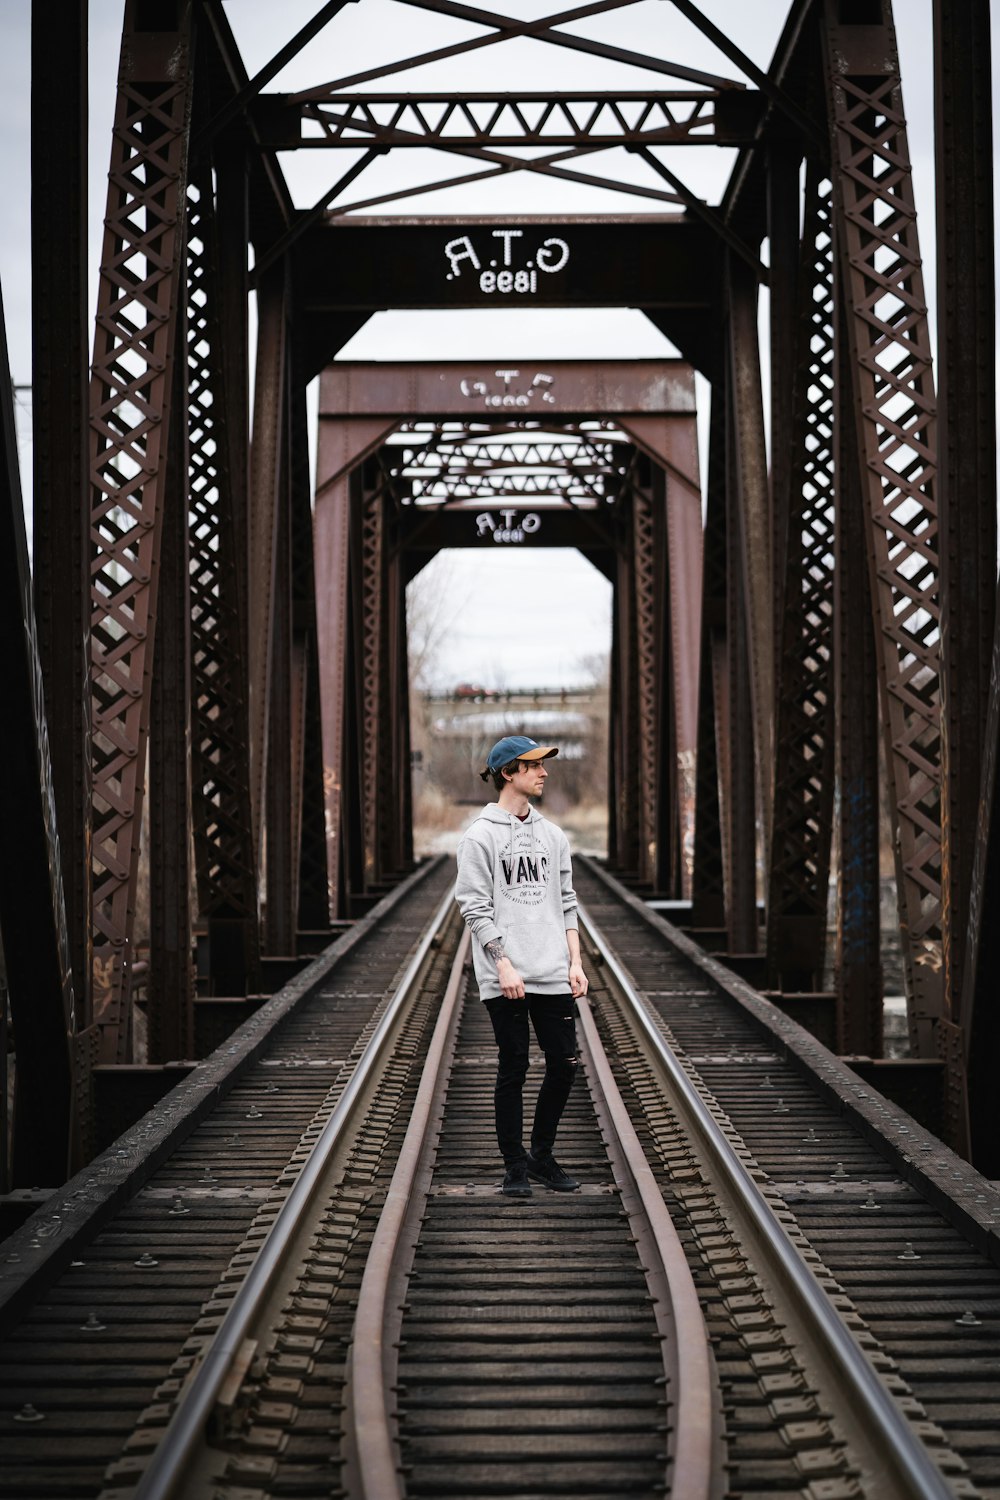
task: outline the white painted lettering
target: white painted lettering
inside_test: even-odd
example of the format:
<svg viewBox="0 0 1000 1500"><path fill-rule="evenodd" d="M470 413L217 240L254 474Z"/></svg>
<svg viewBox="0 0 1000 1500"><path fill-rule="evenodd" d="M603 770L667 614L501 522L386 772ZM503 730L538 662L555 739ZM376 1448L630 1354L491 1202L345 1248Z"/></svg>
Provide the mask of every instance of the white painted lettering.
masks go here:
<svg viewBox="0 0 1000 1500"><path fill-rule="evenodd" d="M481 513L476 518L476 523L478 534L482 537L495 529L495 522L493 516L489 513Z"/></svg>
<svg viewBox="0 0 1000 1500"><path fill-rule="evenodd" d="M468 236L462 236L447 242L444 248L451 265L451 271L448 279L456 278L461 274L460 263L464 260L469 260L476 271L481 270L481 265L476 253Z"/></svg>
<svg viewBox="0 0 1000 1500"><path fill-rule="evenodd" d="M548 274L552 274L563 269L569 260L569 246L562 238L550 237L540 246L536 257L539 268Z"/></svg>
<svg viewBox="0 0 1000 1500"><path fill-rule="evenodd" d="M498 229L491 232L493 237L503 240L503 265L508 268L512 263L510 242L512 238L522 237L523 231L519 229Z"/></svg>

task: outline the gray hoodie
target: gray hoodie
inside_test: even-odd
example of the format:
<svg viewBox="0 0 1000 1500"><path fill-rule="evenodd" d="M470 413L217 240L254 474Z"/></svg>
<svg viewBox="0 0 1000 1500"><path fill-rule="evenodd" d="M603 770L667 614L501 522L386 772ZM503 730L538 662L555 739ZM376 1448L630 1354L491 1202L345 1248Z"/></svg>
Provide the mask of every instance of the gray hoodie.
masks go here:
<svg viewBox="0 0 1000 1500"><path fill-rule="evenodd" d="M532 807L525 822L493 803L487 804L459 841L456 900L473 936L474 969L482 1000L501 996L495 964L484 950L485 944L501 936L506 952L530 993L569 994L569 957L564 931L577 927L577 899L573 889L569 846L565 834Z"/></svg>

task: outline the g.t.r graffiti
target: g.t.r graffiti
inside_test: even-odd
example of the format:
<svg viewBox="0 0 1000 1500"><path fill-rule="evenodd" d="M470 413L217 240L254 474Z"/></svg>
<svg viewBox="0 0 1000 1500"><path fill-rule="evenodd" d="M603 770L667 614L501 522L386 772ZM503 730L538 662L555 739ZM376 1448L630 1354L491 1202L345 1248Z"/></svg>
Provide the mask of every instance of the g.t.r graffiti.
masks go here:
<svg viewBox="0 0 1000 1500"><path fill-rule="evenodd" d="M524 230L511 228L503 228L490 231L492 243L485 252L476 249L470 235L462 235L446 243L444 249L450 268L446 276L447 281L457 280L465 272L478 273L480 291L489 295L532 295L538 291L538 274L551 275L564 269L570 259L570 247L564 239L553 236L547 237L533 248L524 243Z"/></svg>
<svg viewBox="0 0 1000 1500"><path fill-rule="evenodd" d="M520 369L497 369L494 373L497 380L501 382L499 388L492 387L485 379L462 378L459 383L460 391L466 398L479 401L487 408L528 408L538 399L545 403L554 404L555 398L551 390L554 383L554 376L543 372L536 372L530 378L522 377Z"/></svg>
<svg viewBox="0 0 1000 1500"><path fill-rule="evenodd" d="M530 512L522 516L517 510L504 508L498 512L500 519L499 526L492 512L483 512L475 517L478 537L483 538L491 536L496 544L518 544L524 541L525 537L538 531L541 525L541 518L536 512Z"/></svg>

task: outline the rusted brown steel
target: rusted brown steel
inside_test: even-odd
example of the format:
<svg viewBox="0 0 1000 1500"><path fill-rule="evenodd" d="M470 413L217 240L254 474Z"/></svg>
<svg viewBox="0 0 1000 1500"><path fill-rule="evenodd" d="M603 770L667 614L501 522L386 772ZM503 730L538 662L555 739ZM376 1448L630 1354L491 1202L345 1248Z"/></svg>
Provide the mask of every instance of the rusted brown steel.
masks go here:
<svg viewBox="0 0 1000 1500"><path fill-rule="evenodd" d="M37 81L32 90L32 268L33 578L54 783L64 861L64 882L78 1030L90 1025L91 931L91 787L89 653L89 515L88 448L89 298L86 282L87 140L87 6L84 0L61 7L58 27L40 4L32 9L32 77Z"/></svg>
<svg viewBox="0 0 1000 1500"><path fill-rule="evenodd" d="M750 142L760 114L760 95L742 90L663 90L652 92L605 93L437 94L403 94L297 93L293 104L280 95L265 98L257 115L260 134L280 149L308 149L378 144L407 147L448 144L557 146L587 144L606 146L637 144L737 145Z"/></svg>
<svg viewBox="0 0 1000 1500"><path fill-rule="evenodd" d="M569 48L617 62L640 67L644 70L715 88L740 88L732 80L649 55L605 44L559 29L577 20L630 6L634 0L592 0L589 4L530 21L514 21L509 17L455 3L451 0L406 0L409 4L493 28L492 35L476 37L326 83L321 87L325 91L339 91L386 76L497 44L520 36Z"/></svg>
<svg viewBox="0 0 1000 1500"><path fill-rule="evenodd" d="M725 394L716 387L711 398L699 666L696 772L691 895L692 907L691 919L693 928L721 928L725 926L725 840L719 789L728 783L723 705L728 695L724 681L726 645L726 573Z"/></svg>
<svg viewBox="0 0 1000 1500"><path fill-rule="evenodd" d="M296 950L297 914L296 904L297 848L293 785L295 747L293 721L293 663L289 470L282 474L276 501L278 509L275 536L274 577L270 662L270 684L267 730L265 818L266 950L269 955L293 955Z"/></svg>
<svg viewBox="0 0 1000 1500"><path fill-rule="evenodd" d="M663 726L663 748L670 746L673 760L667 776L678 824L670 839L681 843L680 893L690 900L691 892L695 811L695 758L697 738L700 626L703 564L702 505L696 421L693 415L687 419L623 416L621 428L655 459L666 484L664 563L659 569L657 586L666 615L660 629L665 654L662 678L665 701L660 706L661 717L669 715Z"/></svg>
<svg viewBox="0 0 1000 1500"><path fill-rule="evenodd" d="M263 279L258 290L258 334L254 397L249 527L249 684L251 795L257 862L260 866L265 807L267 732L269 709L277 534L280 511L279 497L284 460L287 339L286 318L286 266L276 265Z"/></svg>
<svg viewBox="0 0 1000 1500"><path fill-rule="evenodd" d="M633 608L631 654L634 658L636 703L635 728L637 739L638 794L636 801L638 858L636 874L641 883L657 887L656 872L662 858L655 841L659 786L659 768L663 762L663 750L659 742L657 705L661 674L662 618L658 607L663 595L662 581L664 570L656 542L663 543L662 517L656 517L652 469L645 455L638 455L631 471L631 550L628 562L631 575Z"/></svg>
<svg viewBox="0 0 1000 1500"><path fill-rule="evenodd" d="M791 458L777 550L783 564L775 585L780 607L775 738L775 764L767 906L767 956L771 980L785 990L820 990L825 951L834 781L833 623L834 523L834 268L829 179L816 164L808 164L798 301L798 354L791 422L778 439Z"/></svg>
<svg viewBox="0 0 1000 1500"><path fill-rule="evenodd" d="M353 786L347 775L347 762L354 752L351 742L354 691L353 646L357 636L351 626L355 603L349 591L351 543L351 495L359 480L358 463L387 436L393 424L383 418L357 420L346 416L342 421L321 421L319 433L314 538L316 621L321 696L323 779L330 914L335 919L347 914L347 891L344 862L351 809L344 806L343 788ZM349 403L333 410L348 413ZM357 847L357 838L350 840L352 849Z"/></svg>
<svg viewBox="0 0 1000 1500"><path fill-rule="evenodd" d="M756 824L758 763L754 754L755 728L747 622L746 587L739 514L741 498L738 476L739 461L733 362L728 362L725 390L726 408L726 715L721 738L725 744L723 793L724 845L726 864L726 922L729 953L755 953L758 948L757 897L756 890L757 848Z"/></svg>
<svg viewBox="0 0 1000 1500"><path fill-rule="evenodd" d="M609 778L609 791L615 802L615 843L614 868L627 875L638 876L643 862L641 797L640 718L636 624L635 580L631 567L633 517L630 507L623 518L617 551L613 612L611 692L609 714L614 751L612 758L614 776Z"/></svg>
<svg viewBox="0 0 1000 1500"><path fill-rule="evenodd" d="M290 494L292 621L292 824L295 867L293 909L298 930L319 931L329 924L329 902L323 786L323 771L311 486L305 386L300 359L293 359L289 425L291 457L289 478Z"/></svg>
<svg viewBox="0 0 1000 1500"><path fill-rule="evenodd" d="M188 461L186 424L176 418L171 425L165 477L160 543L156 668L151 685L148 820L149 900L149 965L147 981L147 1061L156 1064L194 1057L194 985L191 908L191 795L190 668L191 651L188 540ZM184 411L187 377L185 360L174 361L174 414ZM184 318L178 314L178 338L186 342Z"/></svg>
<svg viewBox="0 0 1000 1500"><path fill-rule="evenodd" d="M688 364L678 360L571 361L534 359L503 362L475 360L416 363L367 363L338 362L323 371L320 394L320 418L356 421L365 418L452 418L469 421L592 416L611 419L624 414L686 417L695 413L694 383ZM358 454L345 449L344 465L356 462ZM386 431L373 425L373 432Z"/></svg>
<svg viewBox="0 0 1000 1500"><path fill-rule="evenodd" d="M958 1021L969 1085L969 1119L972 1162L992 1177L1000 1171L997 1095L991 1067L997 1048L996 1008L990 981L993 937L990 916L997 848L995 828L997 645L994 598L990 587L995 540L995 423L993 215L990 20L989 8L972 10L940 0L935 7L935 87L938 208L938 310L941 436L940 504L942 531L942 765L947 793L943 805L944 973L950 1015ZM984 702L984 636L994 607L994 640L984 742L977 735ZM952 1032L945 1055L954 1067L956 1036ZM980 743L984 743L978 788L974 771Z"/></svg>
<svg viewBox="0 0 1000 1500"><path fill-rule="evenodd" d="M731 557L739 556L741 567L740 590L744 603L752 733L759 804L763 811L771 806L773 769L774 655L772 627L773 574L770 541L770 508L757 328L757 285L744 263L729 256L727 281L732 455L735 508L730 544ZM765 865L770 831L765 818L762 824ZM740 734L744 725L738 719L732 728ZM738 649L735 636L730 643Z"/></svg>
<svg viewBox="0 0 1000 1500"><path fill-rule="evenodd" d="M991 669L990 696L984 747L980 808L970 892L966 961L960 1017L965 1039L965 1061L968 1072L971 1158L977 1169L994 1178L1000 1175L1000 1132L997 1127L997 1097L995 1060L997 1053L998 1016L993 985L1000 961L1000 926L993 917L1000 901L1000 714L1000 610L998 606Z"/></svg>
<svg viewBox="0 0 1000 1500"><path fill-rule="evenodd" d="M901 934L912 1046L918 1056L935 1056L935 1025L944 1015L941 933L940 584L938 524L934 487L936 463L935 407L928 325L895 40L887 5L880 25L837 25L837 7L827 7L824 43L832 128L837 248L847 302L852 390L859 437L857 456L865 501L878 674L895 846Z"/></svg>
<svg viewBox="0 0 1000 1500"><path fill-rule="evenodd" d="M195 146L202 151L233 121L260 92L351 0L328 0L263 67L218 110L198 133Z"/></svg>
<svg viewBox="0 0 1000 1500"><path fill-rule="evenodd" d="M5 708L4 773L0 780L0 827L4 832L4 857L0 862L0 939L13 1028L15 1081L12 1186L57 1185L66 1180L69 1170L72 1091L73 978L62 881L59 835L17 454L14 410L3 307L0 299L0 522L3 532L0 554L0 627L5 648L0 655L0 690ZM9 1060L6 1056L0 1094L7 1100Z"/></svg>
<svg viewBox="0 0 1000 1500"><path fill-rule="evenodd" d="M838 374L834 389L835 412L834 644L836 707L836 772L840 806L837 822L837 928L834 970L837 1012L837 1052L879 1057L883 1050L883 982L880 922L880 818L877 681L863 494L856 456L858 440L851 386L845 300L838 287L835 346Z"/></svg>
<svg viewBox="0 0 1000 1500"><path fill-rule="evenodd" d="M226 222L239 186L218 175L219 201L213 197L211 172L199 165L188 199L187 377L188 381L189 540L192 707L192 814L199 917L207 929L203 966L208 987L215 994L244 994L257 985L259 949L257 875L251 811L247 658L246 395L240 381L245 372L245 330L229 301L223 267L235 259ZM237 197L236 228L241 223Z"/></svg>
<svg viewBox="0 0 1000 1500"><path fill-rule="evenodd" d="M941 533L941 644L942 900L943 975L947 1018L955 1024L962 1008L964 958L977 828L994 622L997 537L996 498L996 415L993 161L990 29L990 8L937 0L934 11L939 459L937 494ZM998 1132L994 1104L993 1119L979 1117L976 1133L979 1143ZM976 1056L977 1046L968 1035L964 1040L965 1058ZM988 1110L992 1088L983 1090L982 1106Z"/></svg>
<svg viewBox="0 0 1000 1500"><path fill-rule="evenodd" d="M143 31L143 7L131 2L126 10L101 265L91 396L92 692L93 696L94 1016L102 1032L102 1057L107 1061L126 1061L130 1051L130 972L155 616L164 471L172 412L172 365L176 356L176 317L183 281L183 217L192 80L191 4L179 5L177 31Z"/></svg>

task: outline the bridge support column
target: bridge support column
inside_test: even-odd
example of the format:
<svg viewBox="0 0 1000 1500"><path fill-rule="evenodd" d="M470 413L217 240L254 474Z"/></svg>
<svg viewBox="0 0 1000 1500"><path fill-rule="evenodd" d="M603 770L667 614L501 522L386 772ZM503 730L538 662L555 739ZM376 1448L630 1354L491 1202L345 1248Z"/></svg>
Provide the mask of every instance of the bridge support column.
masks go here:
<svg viewBox="0 0 1000 1500"><path fill-rule="evenodd" d="M213 995L244 995L259 987L258 898L251 795L248 665L246 326L246 169L242 159L226 152L214 177L204 162L197 167L188 204L187 376L188 380L188 480L192 726L192 814L199 920L206 931L199 950L200 981Z"/></svg>
<svg viewBox="0 0 1000 1500"><path fill-rule="evenodd" d="M724 813L728 805L724 796L720 803L720 787L728 784L728 745L724 727L728 718L726 611L726 418L724 386L712 389L708 464L707 507L705 529L697 735L696 798L692 890L692 927L697 928L721 928L726 925L725 876L727 862Z"/></svg>
<svg viewBox="0 0 1000 1500"><path fill-rule="evenodd" d="M171 424L175 419L173 365L185 353L178 343L177 310L182 305L184 222L193 68L192 7L189 0L177 6L177 31L146 30L147 10L131 0L126 9L101 268L91 396L91 534L93 546L92 685L93 703L94 1016L101 1030L101 1059L121 1063L131 1056L131 964L157 600L164 484Z"/></svg>
<svg viewBox="0 0 1000 1500"><path fill-rule="evenodd" d="M775 752L767 892L767 954L770 983L784 990L815 991L821 988L825 952L834 774L834 714L832 676L833 587L834 352L833 345L833 260L830 191L825 171L810 161L807 173L805 213L797 276L798 291L793 379L778 382L791 385L792 399L783 432L775 434L774 466L777 627ZM777 446L784 450L784 462L778 465Z"/></svg>

